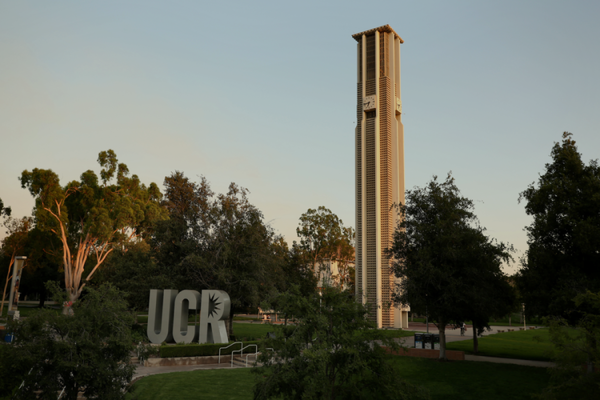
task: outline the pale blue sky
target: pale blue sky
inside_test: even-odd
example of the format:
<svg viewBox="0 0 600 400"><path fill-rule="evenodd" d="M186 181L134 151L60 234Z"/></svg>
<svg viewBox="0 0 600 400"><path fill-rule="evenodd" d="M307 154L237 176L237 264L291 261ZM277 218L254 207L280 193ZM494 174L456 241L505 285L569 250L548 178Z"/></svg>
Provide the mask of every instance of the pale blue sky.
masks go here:
<svg viewBox="0 0 600 400"><path fill-rule="evenodd" d="M451 170L462 193L476 202L476 213L492 237L514 244L521 254L527 248L524 227L530 221L517 197L543 170L553 144L565 130L572 131L586 162L600 156L600 45L600 1L240 1L218 2L186 1L0 1L0 196L16 216L29 215L34 202L16 179L24 169L51 168L60 175L62 184L97 166L97 153L110 148L145 182L162 183L165 176L178 169L193 179L203 174L220 193L233 181L251 190L251 200L289 243L294 239L299 216L309 208L326 205L349 225L354 226L354 137L356 98L356 44L350 35L388 23L402 36L402 92L407 188L425 185L434 174L444 177Z"/></svg>

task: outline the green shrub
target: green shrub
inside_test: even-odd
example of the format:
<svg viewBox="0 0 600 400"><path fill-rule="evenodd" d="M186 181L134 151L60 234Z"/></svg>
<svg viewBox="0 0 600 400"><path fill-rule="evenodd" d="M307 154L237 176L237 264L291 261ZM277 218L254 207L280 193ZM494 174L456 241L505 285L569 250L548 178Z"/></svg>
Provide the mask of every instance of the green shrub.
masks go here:
<svg viewBox="0 0 600 400"><path fill-rule="evenodd" d="M180 357L212 356L219 354L219 349L228 345L226 344L197 344L178 345L164 345L160 347L160 351L159 353L161 358ZM235 345L221 351L221 355L229 355L232 351L241 349L241 345ZM249 341L243 343L244 347L250 344L259 344L259 341ZM248 352L252 352L254 347L247 349Z"/></svg>
<svg viewBox="0 0 600 400"><path fill-rule="evenodd" d="M141 325L137 323L133 323L132 326L131 330L132 336L134 343L147 343L148 341L147 330L146 326Z"/></svg>

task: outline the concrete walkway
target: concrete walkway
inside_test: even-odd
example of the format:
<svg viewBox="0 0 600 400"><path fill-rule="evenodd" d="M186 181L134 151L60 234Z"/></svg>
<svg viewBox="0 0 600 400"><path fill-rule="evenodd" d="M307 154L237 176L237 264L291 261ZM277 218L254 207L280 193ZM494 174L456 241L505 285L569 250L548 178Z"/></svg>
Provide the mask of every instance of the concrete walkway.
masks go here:
<svg viewBox="0 0 600 400"><path fill-rule="evenodd" d="M137 366L136 370L133 376L133 380L146 376L158 374L162 374L174 372L182 372L200 370L220 369L224 369L245 368L240 366L235 365L231 367L229 362L218 364L202 364L198 365L176 366L148 367L141 366Z"/></svg>
<svg viewBox="0 0 600 400"><path fill-rule="evenodd" d="M549 368L557 366L554 362L514 359L494 357L479 356L473 355L465 355L465 361L487 362L507 364L513 364L527 366Z"/></svg>

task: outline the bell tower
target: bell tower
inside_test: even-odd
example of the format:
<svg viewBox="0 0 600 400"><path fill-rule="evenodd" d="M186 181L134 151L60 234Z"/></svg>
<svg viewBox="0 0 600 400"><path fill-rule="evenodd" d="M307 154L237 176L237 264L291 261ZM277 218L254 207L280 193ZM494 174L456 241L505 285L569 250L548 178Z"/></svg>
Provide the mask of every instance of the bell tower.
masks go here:
<svg viewBox="0 0 600 400"><path fill-rule="evenodd" d="M404 203L404 137L402 119L402 107L400 91L400 45L404 40L388 25L352 35L357 42L357 125L355 133L356 143L356 293L371 309L371 317L378 327L408 328L408 307L397 308L392 306L392 298L395 282L385 250L391 246L393 233L398 221L397 213L391 209L393 204Z"/></svg>

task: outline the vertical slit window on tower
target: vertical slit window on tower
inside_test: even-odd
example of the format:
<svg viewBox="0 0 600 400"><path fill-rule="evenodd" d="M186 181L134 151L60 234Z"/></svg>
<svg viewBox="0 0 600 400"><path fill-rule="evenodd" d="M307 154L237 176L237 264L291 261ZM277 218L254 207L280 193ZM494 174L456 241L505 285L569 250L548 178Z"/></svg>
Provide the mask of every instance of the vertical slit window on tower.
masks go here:
<svg viewBox="0 0 600 400"><path fill-rule="evenodd" d="M376 116L376 110L372 110L374 111L370 111L366 112L366 118L375 118Z"/></svg>
<svg viewBox="0 0 600 400"><path fill-rule="evenodd" d="M367 80L371 79L375 79L376 76L375 71L376 60L375 59L376 52L375 43L375 34L366 37L367 42L366 45L366 70Z"/></svg>

